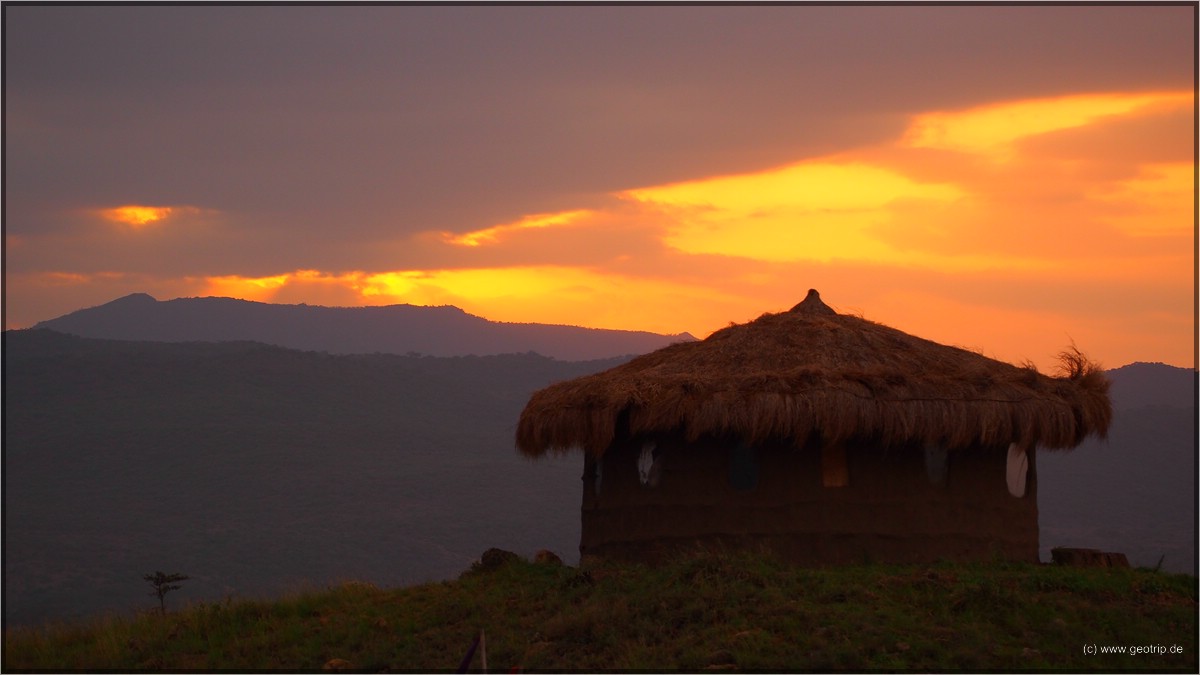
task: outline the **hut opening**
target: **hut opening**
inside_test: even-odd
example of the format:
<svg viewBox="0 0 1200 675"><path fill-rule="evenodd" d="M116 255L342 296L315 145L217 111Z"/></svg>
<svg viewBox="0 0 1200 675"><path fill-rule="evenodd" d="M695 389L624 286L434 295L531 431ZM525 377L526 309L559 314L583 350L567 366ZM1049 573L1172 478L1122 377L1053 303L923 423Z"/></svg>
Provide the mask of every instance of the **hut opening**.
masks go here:
<svg viewBox="0 0 1200 675"><path fill-rule="evenodd" d="M1088 434L1105 435L1112 416L1104 371L1073 348L1062 355L1063 373L1055 377L926 340L859 317L836 313L812 290L792 309L719 330L702 341L673 344L606 371L549 386L532 395L519 420L516 441L519 451L533 457L581 448L584 454L581 555L650 561L696 547L769 549L799 563L822 564L869 560L907 562L1007 559L1037 561L1038 549L1036 451L1075 448Z"/></svg>

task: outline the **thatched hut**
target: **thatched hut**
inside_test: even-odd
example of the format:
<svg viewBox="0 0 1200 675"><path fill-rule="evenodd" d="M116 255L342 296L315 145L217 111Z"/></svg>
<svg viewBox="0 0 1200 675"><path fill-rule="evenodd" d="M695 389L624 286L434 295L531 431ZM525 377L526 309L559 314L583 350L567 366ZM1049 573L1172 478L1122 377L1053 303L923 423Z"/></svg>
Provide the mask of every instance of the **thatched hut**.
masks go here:
<svg viewBox="0 0 1200 675"><path fill-rule="evenodd" d="M521 416L515 438L520 451L529 456L584 450L581 555L651 560L682 548L762 548L803 563L993 559L1038 560L1035 448L1062 449L1077 446L1088 434L1105 435L1112 414L1105 374L1074 349L1063 354L1062 376L1052 377L959 348L937 344L855 316L836 313L811 289L806 299L790 310L719 330L703 341L674 344L600 373L552 385L533 394Z"/></svg>

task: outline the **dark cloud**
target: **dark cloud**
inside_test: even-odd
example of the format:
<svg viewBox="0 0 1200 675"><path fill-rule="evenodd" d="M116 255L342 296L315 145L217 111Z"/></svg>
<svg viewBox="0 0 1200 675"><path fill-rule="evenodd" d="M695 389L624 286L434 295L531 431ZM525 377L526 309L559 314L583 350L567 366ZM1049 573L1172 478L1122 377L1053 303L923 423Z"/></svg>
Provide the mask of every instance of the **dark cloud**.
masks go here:
<svg viewBox="0 0 1200 675"><path fill-rule="evenodd" d="M475 226L485 213L512 215L561 201L562 193L593 193L763 167L885 137L914 110L1065 91L1191 85L1190 56L1178 52L1188 8L1073 7L233 7L44 7L6 8L6 85L12 191L53 200L179 202L250 211L290 210L298 222L322 228L334 212L347 215L341 228Z"/></svg>

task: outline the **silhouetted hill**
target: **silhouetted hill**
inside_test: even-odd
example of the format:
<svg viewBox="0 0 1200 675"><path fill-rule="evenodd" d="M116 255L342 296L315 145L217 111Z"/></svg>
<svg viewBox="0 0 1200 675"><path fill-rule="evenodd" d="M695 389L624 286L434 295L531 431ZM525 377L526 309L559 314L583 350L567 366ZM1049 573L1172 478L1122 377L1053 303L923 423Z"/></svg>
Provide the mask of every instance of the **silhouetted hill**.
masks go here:
<svg viewBox="0 0 1200 675"><path fill-rule="evenodd" d="M1114 419L1106 440L1089 439L1070 452L1042 452L1038 453L1039 506L1043 558L1052 546L1075 546L1124 552L1137 564L1153 566L1162 556L1164 569L1196 574L1197 436L1196 401L1197 371L1155 363L1136 363L1108 371L1112 384L1110 393L1114 403Z"/></svg>
<svg viewBox="0 0 1200 675"><path fill-rule="evenodd" d="M534 354L450 357L343 355L298 351L257 343L160 343L87 339L43 330L4 332L4 619L22 622L143 606L147 589L140 575L160 569L192 576L182 593L196 600L275 593L350 577L399 584L446 578L465 568L485 547L502 546L529 555L543 546L577 558L579 457L533 463L516 453L512 440L518 415L531 392L545 385L617 365L626 358L570 363Z"/></svg>
<svg viewBox="0 0 1200 675"><path fill-rule="evenodd" d="M454 306L428 307L404 305L353 308L271 304L227 298L203 297L160 301L138 292L97 307L80 310L33 326L91 338L172 342L195 341L254 341L301 350L322 351L334 354L415 353L437 356L480 355L533 352L564 360L583 360L649 352L673 342L695 340L690 334L662 335L646 332L596 329L542 324L495 322L469 314Z"/></svg>
<svg viewBox="0 0 1200 675"><path fill-rule="evenodd" d="M613 367L625 358L570 363L532 354L438 357L386 354L344 355L299 351L252 342L166 343L89 339L43 330L4 332L4 619L18 623L147 607L147 588L140 575L160 569L192 576L173 602L265 595L352 578L391 586L448 578L462 571L485 549L496 545L528 556L541 547L556 551L570 564L578 559L581 458L576 454L530 462L513 449L517 416L532 392L550 383ZM1108 440L1063 453L1037 454L1043 546L1081 545L1126 552L1135 564L1154 565L1164 553L1166 570L1194 572L1195 389L1170 405L1146 405L1140 390L1126 391L1126 369L1112 371L1114 397L1122 402ZM1134 370L1156 398L1182 370L1154 365L1155 371Z"/></svg>
<svg viewBox="0 0 1200 675"><path fill-rule="evenodd" d="M1115 410L1155 405L1174 407L1194 407L1197 387L1197 371L1158 363L1135 362L1106 372L1115 385L1110 393Z"/></svg>

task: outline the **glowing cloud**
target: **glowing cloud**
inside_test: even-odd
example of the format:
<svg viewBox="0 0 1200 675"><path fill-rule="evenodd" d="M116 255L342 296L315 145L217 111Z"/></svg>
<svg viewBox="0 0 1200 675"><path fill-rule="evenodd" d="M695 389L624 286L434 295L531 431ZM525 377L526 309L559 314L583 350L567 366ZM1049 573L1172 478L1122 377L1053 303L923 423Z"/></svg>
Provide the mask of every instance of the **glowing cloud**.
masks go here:
<svg viewBox="0 0 1200 675"><path fill-rule="evenodd" d="M99 214L104 218L111 221L123 223L137 227L142 227L167 218L176 210L171 207L160 207L137 205L127 205L113 208L100 210Z"/></svg>
<svg viewBox="0 0 1200 675"><path fill-rule="evenodd" d="M276 291L289 282L296 275L285 274L267 277L251 278L233 275L206 277L204 283L203 295L221 297L229 297L262 302L270 301L274 296Z"/></svg>
<svg viewBox="0 0 1200 675"><path fill-rule="evenodd" d="M1010 144L1022 138L1086 125L1107 116L1124 115L1153 107L1192 106L1192 92L1157 92L1153 93L1119 93L1069 96L1008 102L958 111L925 113L915 117L901 144L909 147L943 149L990 155L994 159L1002 160L1011 157Z"/></svg>
<svg viewBox="0 0 1200 675"><path fill-rule="evenodd" d="M592 212L588 210L575 210L558 213L528 215L515 222L498 225L488 228L457 235L450 233L443 233L444 240L451 244L472 247L476 247L485 244L496 244L503 235L515 231L560 226L569 224Z"/></svg>
<svg viewBox="0 0 1200 675"><path fill-rule="evenodd" d="M119 223L135 230L140 230L169 220L174 221L187 217L204 216L215 216L219 212L209 209L202 209L194 206L178 205L170 206L125 205L111 208L94 209L86 212L93 216L97 216L112 223Z"/></svg>
<svg viewBox="0 0 1200 675"><path fill-rule="evenodd" d="M73 286L93 283L96 279L96 275L88 275L72 272L63 272L52 271L41 273L37 275L38 281L47 285L62 286Z"/></svg>
<svg viewBox="0 0 1200 675"><path fill-rule="evenodd" d="M1170 163L1145 166L1137 177L1120 183L1116 189L1103 192L1097 191L1092 197L1112 206L1103 219L1115 225L1126 233L1135 236L1190 235L1195 227L1195 201L1196 169L1191 163Z"/></svg>
<svg viewBox="0 0 1200 675"><path fill-rule="evenodd" d="M895 171L862 163L808 162L759 173L724 177L628 191L620 196L660 209L674 220L663 240L670 246L686 253L731 255L766 260L896 259L898 253L869 234L868 229L890 219L889 207L900 202L949 202L961 196L960 190L948 184L920 184Z"/></svg>

